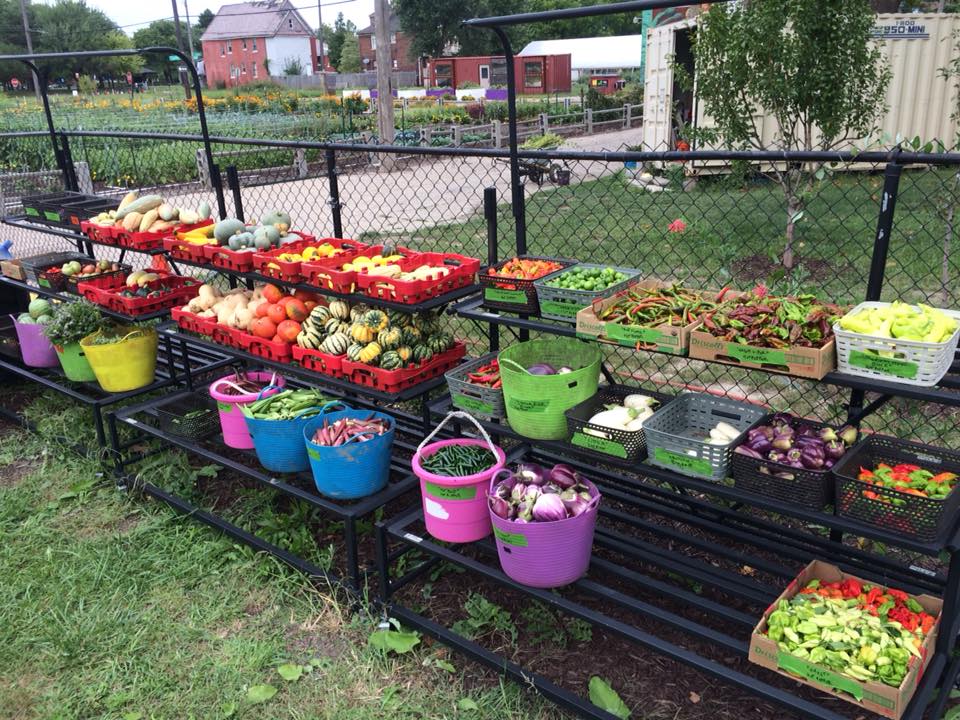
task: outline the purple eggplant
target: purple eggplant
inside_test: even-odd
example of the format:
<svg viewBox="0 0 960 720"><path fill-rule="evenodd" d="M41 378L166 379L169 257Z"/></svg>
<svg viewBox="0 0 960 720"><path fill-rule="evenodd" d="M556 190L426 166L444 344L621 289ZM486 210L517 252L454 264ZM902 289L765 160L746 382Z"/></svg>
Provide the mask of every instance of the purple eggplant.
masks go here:
<svg viewBox="0 0 960 720"><path fill-rule="evenodd" d="M578 481L578 476L575 470L567 464L557 464L549 471L548 476L549 480L559 487L561 490L573 487Z"/></svg>
<svg viewBox="0 0 960 720"><path fill-rule="evenodd" d="M539 486L545 484L547 477L547 471L541 465L534 463L522 463L517 467L516 474L519 480L529 485Z"/></svg>
<svg viewBox="0 0 960 720"><path fill-rule="evenodd" d="M488 498L491 511L500 518L509 520L512 513L512 509L510 503L498 496L490 496Z"/></svg>
<svg viewBox="0 0 960 720"><path fill-rule="evenodd" d="M754 440L747 443L750 448L761 454L765 454L772 450L773 446L770 440L764 436L761 436Z"/></svg>

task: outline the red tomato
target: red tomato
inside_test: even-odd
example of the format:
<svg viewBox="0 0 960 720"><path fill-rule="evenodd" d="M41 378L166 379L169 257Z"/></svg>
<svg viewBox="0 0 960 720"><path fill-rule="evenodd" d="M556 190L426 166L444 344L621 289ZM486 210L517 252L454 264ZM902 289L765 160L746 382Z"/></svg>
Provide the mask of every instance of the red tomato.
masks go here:
<svg viewBox="0 0 960 720"><path fill-rule="evenodd" d="M264 302L257 305L255 312L256 317L267 317L268 311L272 304Z"/></svg>
<svg viewBox="0 0 960 720"><path fill-rule="evenodd" d="M315 305L319 300L318 296L314 293L303 289L297 289L294 293L294 297L304 303L313 302Z"/></svg>
<svg viewBox="0 0 960 720"><path fill-rule="evenodd" d="M295 342L297 337L302 330L300 323L290 319L283 321L277 325L277 335L285 342L290 343Z"/></svg>
<svg viewBox="0 0 960 720"><path fill-rule="evenodd" d="M262 292L263 297L270 303L278 303L283 296L282 290L278 287L271 284L263 285Z"/></svg>
<svg viewBox="0 0 960 720"><path fill-rule="evenodd" d="M278 324L287 318L286 312L284 306L279 303L268 305L267 316L275 325Z"/></svg>
<svg viewBox="0 0 960 720"><path fill-rule="evenodd" d="M252 321L250 327L251 332L258 337L265 338L272 338L276 333L276 324L267 317L260 317Z"/></svg>
<svg viewBox="0 0 960 720"><path fill-rule="evenodd" d="M299 322L304 321L309 313L304 302L296 298L293 298L285 304L286 315L290 319Z"/></svg>

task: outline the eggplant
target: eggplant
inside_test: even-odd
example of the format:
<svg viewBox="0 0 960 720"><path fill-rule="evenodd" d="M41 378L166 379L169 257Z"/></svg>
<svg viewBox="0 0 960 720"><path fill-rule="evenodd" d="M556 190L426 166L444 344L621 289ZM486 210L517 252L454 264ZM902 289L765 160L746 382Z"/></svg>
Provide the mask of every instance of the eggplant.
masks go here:
<svg viewBox="0 0 960 720"><path fill-rule="evenodd" d="M837 440L833 441L830 441L826 443L824 450L826 457L835 460L840 458L846 452L846 446L842 441Z"/></svg>

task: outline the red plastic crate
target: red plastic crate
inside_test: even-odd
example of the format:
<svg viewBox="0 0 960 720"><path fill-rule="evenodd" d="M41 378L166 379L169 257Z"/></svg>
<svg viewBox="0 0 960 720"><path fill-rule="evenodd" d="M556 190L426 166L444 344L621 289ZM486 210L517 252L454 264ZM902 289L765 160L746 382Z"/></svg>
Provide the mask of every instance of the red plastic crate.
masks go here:
<svg viewBox="0 0 960 720"><path fill-rule="evenodd" d="M204 263L207 259L204 250L209 245L216 245L215 240L205 244L193 243L178 239L175 235L172 237L165 237L163 240L163 249L168 253L171 258L197 263Z"/></svg>
<svg viewBox="0 0 960 720"><path fill-rule="evenodd" d="M292 357L291 343L283 342L276 342L241 331L237 331L237 337L240 348L245 350L250 353L276 362L288 362Z"/></svg>
<svg viewBox="0 0 960 720"><path fill-rule="evenodd" d="M254 266L260 274L286 282L299 282L303 276L301 268L302 261L287 261L277 260L278 256L286 253L297 252L311 246L316 247L328 243L339 249L345 249L345 254L334 256L337 258L344 257L351 252L358 252L366 249L367 245L351 240L328 238L320 239L291 230L292 234L300 235L301 240L291 242L270 250L255 252L253 262ZM279 266L274 268L269 265Z"/></svg>
<svg viewBox="0 0 960 720"><path fill-rule="evenodd" d="M403 280L374 275L362 270L357 277L357 285L366 295L398 303L415 304L447 293L459 288L472 284L480 267L480 259L451 253L420 253L397 262L405 272L425 264L449 267L451 272L441 278L439 272L430 279L412 280Z"/></svg>
<svg viewBox="0 0 960 720"><path fill-rule="evenodd" d="M241 339L241 333L239 330L214 322L210 333L212 340L218 344L228 347L238 348L242 348Z"/></svg>
<svg viewBox="0 0 960 720"><path fill-rule="evenodd" d="M214 244L203 246L203 252L206 259L213 265L217 267L237 272L249 272L253 270L253 259L254 251L250 250L236 251L231 250L227 247Z"/></svg>
<svg viewBox="0 0 960 720"><path fill-rule="evenodd" d="M171 317L179 326L185 330L209 337L213 335L213 330L217 323L215 318L206 318L178 307L171 308Z"/></svg>
<svg viewBox="0 0 960 720"><path fill-rule="evenodd" d="M76 276L70 276L65 279L65 289L69 292L76 294L82 294L79 288L79 283L86 283L93 286L102 288L115 286L119 282L124 280L133 268L129 264L121 263L119 270L110 270L81 279L76 278Z"/></svg>
<svg viewBox="0 0 960 720"><path fill-rule="evenodd" d="M116 284L106 287L102 287L82 282L78 284L78 289L81 294L92 302L117 312L133 316L138 316L182 305L197 295L201 283L195 279L170 275L164 275L149 285L153 290L161 287L169 289L158 297L124 297L119 294L126 287L122 279Z"/></svg>
<svg viewBox="0 0 960 720"><path fill-rule="evenodd" d="M300 265L304 283L321 289L346 294L357 292L357 271L345 271L337 269L342 265L360 255L371 256L382 253L383 245L367 246L361 251L339 257L322 259L317 261L304 262ZM395 253L406 256L412 256L416 254L413 250L403 247L397 247Z"/></svg>
<svg viewBox="0 0 960 720"><path fill-rule="evenodd" d="M305 368L332 377L342 377L342 362L346 355L331 355L318 350L292 345L292 358Z"/></svg>
<svg viewBox="0 0 960 720"><path fill-rule="evenodd" d="M113 235L113 226L103 226L83 220L80 224L81 231L92 240L100 243L111 244L116 244Z"/></svg>
<svg viewBox="0 0 960 720"><path fill-rule="evenodd" d="M443 375L446 371L456 366L466 353L466 346L462 343L457 343L454 347L434 357L429 361L416 367L393 370L386 370L350 360L344 356L341 363L342 376L353 383L373 388L382 392L395 393L415 386L430 379Z"/></svg>
<svg viewBox="0 0 960 720"><path fill-rule="evenodd" d="M171 232L187 232L213 224L212 217L194 224L186 225L179 225L167 230L155 232L129 232L120 227L114 229L115 237L121 247L137 250L151 250L163 248L163 239L169 236Z"/></svg>

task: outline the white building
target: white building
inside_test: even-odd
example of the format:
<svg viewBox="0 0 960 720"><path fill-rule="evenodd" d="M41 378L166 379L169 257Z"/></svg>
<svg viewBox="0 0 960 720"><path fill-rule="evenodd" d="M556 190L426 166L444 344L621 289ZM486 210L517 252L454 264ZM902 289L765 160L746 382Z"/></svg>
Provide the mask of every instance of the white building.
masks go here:
<svg viewBox="0 0 960 720"><path fill-rule="evenodd" d="M583 75L614 75L626 71L637 71L641 67L643 51L643 35L634 35L533 41L523 48L517 55L546 55L571 54L572 80L576 81Z"/></svg>

